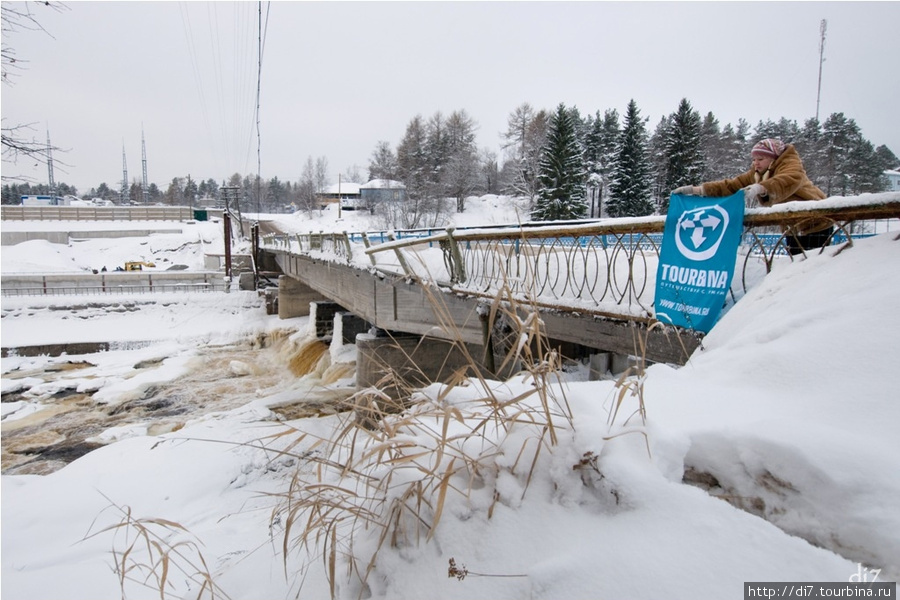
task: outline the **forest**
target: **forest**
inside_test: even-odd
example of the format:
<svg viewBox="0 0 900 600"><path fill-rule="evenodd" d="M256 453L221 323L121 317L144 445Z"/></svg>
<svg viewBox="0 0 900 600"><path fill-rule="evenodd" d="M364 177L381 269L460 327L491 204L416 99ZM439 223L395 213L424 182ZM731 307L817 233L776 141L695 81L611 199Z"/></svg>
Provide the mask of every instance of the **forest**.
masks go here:
<svg viewBox="0 0 900 600"><path fill-rule="evenodd" d="M754 128L745 120L722 125L712 112L702 115L684 98L674 112L661 118L653 128L632 99L621 116L616 108L583 116L577 107L560 104L554 110L536 109L524 102L508 114L506 131L500 132L502 155L476 145L477 123L463 110L411 118L394 149L388 141L378 141L371 153L366 174L357 166L340 175L344 183L362 183L374 179L397 180L407 187L401 205L382 204L376 207L386 226L410 228L442 225L451 211L463 212L467 196L490 194L505 194L529 198L532 219L547 220L648 215L665 212L670 191L679 186L732 177L749 169L749 149L760 139L778 138L797 147L809 178L829 196L877 192L887 188L884 171L900 167L898 158L887 146L874 147L851 117L835 112L821 122L812 117L801 124L788 118L758 122ZM2 203L19 204L21 195L50 193L108 200L118 204L159 204L196 206L223 205L221 187L239 188L237 209L243 212L282 212L320 209L318 195L334 182L329 175L328 157L308 158L299 164L297 181L235 173L223 178L175 177L163 190L152 182L145 191L137 179L126 185L102 183L89 190L79 190L60 182L53 193L46 184L12 183L2 186Z"/></svg>

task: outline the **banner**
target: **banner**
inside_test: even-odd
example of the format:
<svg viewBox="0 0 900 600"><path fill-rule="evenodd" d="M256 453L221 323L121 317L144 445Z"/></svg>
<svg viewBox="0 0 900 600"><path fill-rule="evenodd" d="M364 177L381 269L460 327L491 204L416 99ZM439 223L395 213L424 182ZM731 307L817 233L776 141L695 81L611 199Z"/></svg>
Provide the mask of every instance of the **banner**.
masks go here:
<svg viewBox="0 0 900 600"><path fill-rule="evenodd" d="M744 192L740 190L733 195L723 198L671 195L665 226L656 283L655 310L657 319L662 322L706 333L713 327L723 306L730 287L735 265L737 250L743 230Z"/></svg>

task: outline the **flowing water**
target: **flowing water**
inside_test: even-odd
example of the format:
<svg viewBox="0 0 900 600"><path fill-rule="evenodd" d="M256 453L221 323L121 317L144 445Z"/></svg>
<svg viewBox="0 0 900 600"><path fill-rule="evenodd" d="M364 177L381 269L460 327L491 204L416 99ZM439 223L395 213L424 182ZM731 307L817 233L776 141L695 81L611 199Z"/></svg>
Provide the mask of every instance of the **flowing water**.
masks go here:
<svg viewBox="0 0 900 600"><path fill-rule="evenodd" d="M89 452L117 438L109 432L118 431L127 434L158 435L178 430L187 422L208 413L225 411L239 407L253 400L291 388L299 377L314 378L317 385L293 402L284 403L271 409L289 419L333 413L356 389L346 383L355 373L355 363L331 364L327 344L313 338L295 342L289 336L290 332L275 332L236 344L200 348L189 364L189 372L175 380L150 387L139 397L116 404L102 404L94 401L91 393L77 392L78 386L66 387L66 380L88 381L102 376L87 354L75 362L60 358L37 370L14 370L3 374L5 380L42 381L43 385L56 383L55 392L37 397L27 386L2 396L3 403L21 402L26 406L41 405L41 409L19 418L3 420L0 429L3 474L49 474ZM134 375L159 367L164 357L134 364Z"/></svg>

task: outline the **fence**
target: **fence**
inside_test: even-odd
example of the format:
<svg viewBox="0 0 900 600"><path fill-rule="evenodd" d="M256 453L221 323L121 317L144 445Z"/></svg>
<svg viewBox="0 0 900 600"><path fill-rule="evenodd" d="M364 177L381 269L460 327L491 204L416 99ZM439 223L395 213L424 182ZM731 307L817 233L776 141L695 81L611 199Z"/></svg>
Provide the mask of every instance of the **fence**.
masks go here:
<svg viewBox="0 0 900 600"><path fill-rule="evenodd" d="M322 233L263 236L262 247L268 250L318 255L332 260L437 282L459 293L492 297L504 289L544 306L619 317L648 318L653 314L656 269L666 217L655 216L585 222L493 228L448 229L444 231L405 232L402 238L395 233L381 234ZM787 239L811 221L827 221L835 227L830 246L840 251L855 240L889 227L883 220L900 218L900 193L886 193L811 202L790 203L767 209L747 209L744 221L744 240L738 256L731 297L736 298L772 269L776 260L795 260L787 251ZM381 244L372 244L373 239L387 239ZM436 260L427 256L436 252L441 256Z"/></svg>
<svg viewBox="0 0 900 600"><path fill-rule="evenodd" d="M110 272L95 274L82 273L30 275L24 274L2 276L2 296L73 295L142 294L229 291L231 284L219 273L210 272L200 273L172 272Z"/></svg>

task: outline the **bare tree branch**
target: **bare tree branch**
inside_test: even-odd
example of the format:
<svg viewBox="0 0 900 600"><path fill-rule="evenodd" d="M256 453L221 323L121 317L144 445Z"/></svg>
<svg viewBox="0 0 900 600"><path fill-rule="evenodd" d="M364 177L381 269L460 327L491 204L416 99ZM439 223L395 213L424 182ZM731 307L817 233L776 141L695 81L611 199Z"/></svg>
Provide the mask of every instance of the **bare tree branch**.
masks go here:
<svg viewBox="0 0 900 600"><path fill-rule="evenodd" d="M18 58L14 49L9 42L10 34L22 31L40 31L53 38L40 23L32 10L32 6L47 7L60 13L69 9L64 3L44 0L25 4L3 3L0 7L0 29L2 29L2 47L0 53L2 57L2 83L13 86L13 79L21 74L28 62ZM30 140L25 136L26 131L34 129L33 124L7 126L3 118L2 137L2 161L14 163L22 156L40 163L47 164L54 151L60 149L35 140L33 135ZM28 181L30 178L23 176L8 176L4 174L2 180Z"/></svg>

